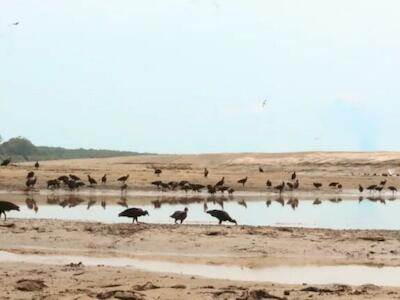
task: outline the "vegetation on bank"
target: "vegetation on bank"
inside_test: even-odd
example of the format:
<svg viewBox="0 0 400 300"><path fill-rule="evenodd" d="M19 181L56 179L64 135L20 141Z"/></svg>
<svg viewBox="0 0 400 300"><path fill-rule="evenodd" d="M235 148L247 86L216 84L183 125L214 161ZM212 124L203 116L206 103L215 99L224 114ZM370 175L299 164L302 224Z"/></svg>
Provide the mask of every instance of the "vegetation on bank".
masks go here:
<svg viewBox="0 0 400 300"><path fill-rule="evenodd" d="M37 146L27 139L23 137L18 137L12 138L7 141L3 142L0 135L0 159L10 158L14 161L36 161L64 159L91 158L100 158L122 156L128 156L146 154L144 153L133 152L127 151L119 151L100 149L69 149L58 147Z"/></svg>

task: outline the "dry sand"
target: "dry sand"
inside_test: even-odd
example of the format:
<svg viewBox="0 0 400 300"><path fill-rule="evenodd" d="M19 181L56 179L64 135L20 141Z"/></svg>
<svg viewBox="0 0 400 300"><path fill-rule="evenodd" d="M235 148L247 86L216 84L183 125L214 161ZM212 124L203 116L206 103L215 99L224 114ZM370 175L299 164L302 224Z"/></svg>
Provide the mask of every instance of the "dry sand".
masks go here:
<svg viewBox="0 0 400 300"><path fill-rule="evenodd" d="M109 225L96 223L70 222L50 220L9 220L0 226L0 250L26 254L52 254L126 257L187 263L221 264L254 267L281 265L320 265L357 264L387 266L400 266L400 231L335 230L234 226L118 224ZM1 278L0 299L255 299L384 299L400 299L400 287L354 286L333 285L319 286L247 282L209 279L198 277L147 272L122 268L78 266L60 266L13 263L3 261L0 265ZM224 175L228 183L238 189L237 180L249 176L247 191L265 190L265 180L269 178L277 183L288 178L293 169L298 173L302 191L312 190L312 181L328 182L340 180L346 190L353 190L359 184L377 183L382 177L361 175L365 173L383 173L399 164L400 153L294 153L290 154L235 154L172 156L144 156L117 158L42 162L37 174L39 179L39 188L43 188L46 180L64 174L73 173L82 177L89 173L98 178L107 172L110 180L106 188L118 189L117 177L129 173L131 177L129 184L131 189L153 189L149 183L157 178L152 171L153 165L162 168L161 180L187 180L202 183L214 183ZM0 169L0 189L22 190L26 171L31 169L31 164L25 163ZM210 176L207 180L202 177L202 170L205 166L210 170ZM389 184L399 183L400 177L388 177ZM258 166L264 167L265 173L258 173Z"/></svg>

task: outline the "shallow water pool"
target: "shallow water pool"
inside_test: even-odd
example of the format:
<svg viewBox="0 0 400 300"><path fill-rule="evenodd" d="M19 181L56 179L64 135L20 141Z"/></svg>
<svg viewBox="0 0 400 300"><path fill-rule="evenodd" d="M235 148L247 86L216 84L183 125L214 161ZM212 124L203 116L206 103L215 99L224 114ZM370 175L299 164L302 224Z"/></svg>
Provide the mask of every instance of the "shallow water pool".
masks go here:
<svg viewBox="0 0 400 300"><path fill-rule="evenodd" d="M327 198L309 199L258 197L211 198L191 197L175 197L171 198L159 197L148 198L138 197L125 198L101 196L79 197L71 195L52 198L40 196L12 196L2 195L1 200L13 201L19 205L22 210L9 212L7 217L18 218L76 220L110 223L130 223L131 219L118 217L119 213L128 207L140 207L149 211L149 216L141 217L140 221L148 223L172 223L173 221L169 216L176 210L182 210L188 206L189 212L185 223L192 224L217 224L217 220L204 212L208 209L224 209L241 225L267 226L293 226L344 229L400 229L400 202L392 198L376 198L357 200L349 200L338 198Z"/></svg>
<svg viewBox="0 0 400 300"><path fill-rule="evenodd" d="M209 278L242 281L271 282L286 284L331 284L336 283L354 285L373 284L383 286L400 286L400 267L375 267L356 265L314 266L278 266L258 268L251 268L235 266L191 264L187 264L116 257L109 258L105 257L72 256L52 255L36 255L16 254L4 251L0 251L0 257L1 261L24 263L55 265L63 265L80 262L87 266L95 266L100 265L104 266L133 268L151 272L169 273L194 276L199 276Z"/></svg>

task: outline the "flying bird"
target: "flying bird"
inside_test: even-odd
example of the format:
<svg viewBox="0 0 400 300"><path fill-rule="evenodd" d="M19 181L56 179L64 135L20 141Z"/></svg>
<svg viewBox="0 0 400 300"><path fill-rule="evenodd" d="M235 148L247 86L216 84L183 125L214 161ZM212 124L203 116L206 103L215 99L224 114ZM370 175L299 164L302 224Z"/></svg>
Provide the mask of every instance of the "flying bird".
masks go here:
<svg viewBox="0 0 400 300"><path fill-rule="evenodd" d="M15 26L19 25L19 22L15 22L13 23L11 24Z"/></svg>
<svg viewBox="0 0 400 300"><path fill-rule="evenodd" d="M263 109L265 107L267 103L267 99L265 99L266 100L263 100L262 105Z"/></svg>

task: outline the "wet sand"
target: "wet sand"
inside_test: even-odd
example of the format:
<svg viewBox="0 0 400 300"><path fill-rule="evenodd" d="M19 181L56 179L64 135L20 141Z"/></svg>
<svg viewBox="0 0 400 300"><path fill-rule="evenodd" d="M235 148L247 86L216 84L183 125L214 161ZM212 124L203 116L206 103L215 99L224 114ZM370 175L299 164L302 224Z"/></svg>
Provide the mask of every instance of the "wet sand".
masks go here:
<svg viewBox="0 0 400 300"><path fill-rule="evenodd" d="M107 224L54 220L24 219L10 219L5 223L0 220L0 250L22 254L61 255L80 255L98 257L122 257L183 263L197 263L211 265L239 266L252 268L270 266L318 266L343 265L400 266L400 232L385 230L340 230L275 227L226 226L208 225ZM321 192L338 193L327 187L327 182L338 181L343 184L344 191L340 193L358 195L356 191L358 184L375 184L384 179L388 180L388 185L400 184L400 177L380 177L372 174L386 173L388 169L400 163L400 153L292 153L288 154L231 154L175 156L171 155L42 162L38 172L38 189L44 189L46 180L71 172L83 178L90 174L98 179L106 172L110 181L101 189L118 191L120 185L114 180L121 175L130 174L129 185L130 192L156 190L149 183L154 180L187 180L204 184L214 183L224 176L228 185L232 185L237 191L245 191L236 182L239 178L250 177L245 192L266 191L265 182L268 177L275 184L288 180L292 171L296 170L300 183L300 192L308 193L314 190L311 182L318 181L324 184ZM78 261L71 261L74 265L64 266L4 262L0 264L1 299L269 299L298 299L400 299L400 287L356 286L332 284L326 285L261 283L208 278L142 271L118 267L75 265ZM20 192L24 187L24 179L27 171L32 169L32 162L0 169L0 189ZM153 167L159 167L164 171L160 177L153 175ZM202 171L205 166L211 171L208 179L203 178ZM264 168L264 174L258 171L259 166ZM89 189L81 193L93 193Z"/></svg>
<svg viewBox="0 0 400 300"><path fill-rule="evenodd" d="M399 248L400 244L400 235L399 231L333 230L289 228L233 226L121 224L106 224L44 220L9 220L6 224L14 224L10 227L0 227L0 250L21 254L78 255L97 257L121 257L182 263L191 263L211 265L230 265L254 268L268 266L341 265L400 266ZM143 294L143 299L173 299L189 297L196 299L254 299L246 295L255 289L263 289L276 296L292 299L304 299L313 294L313 299L334 299L340 295L346 299L392 299L400 296L400 287L349 286L323 285L312 285L313 287L326 289L330 292L319 292L300 291L311 284L301 285L284 284L221 280L172 274L148 272L101 266L91 266L73 267L10 263L0 263L1 271L8 275L2 277L2 285L6 288L0 293L1 297L29 299L34 295L39 295L45 299L75 298L80 299L96 298L99 293L115 290L123 290ZM38 292L23 292L16 289L17 281L24 279L43 280L47 287ZM142 285L148 282L161 287L153 290L139 291L136 285ZM174 285L184 285L186 288L170 288ZM286 290L290 291L288 296L283 294Z"/></svg>

